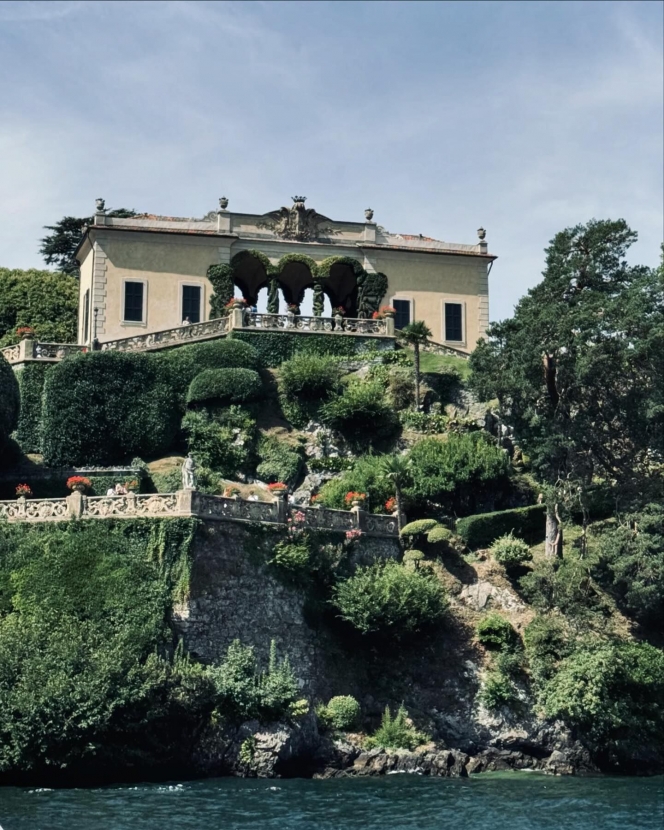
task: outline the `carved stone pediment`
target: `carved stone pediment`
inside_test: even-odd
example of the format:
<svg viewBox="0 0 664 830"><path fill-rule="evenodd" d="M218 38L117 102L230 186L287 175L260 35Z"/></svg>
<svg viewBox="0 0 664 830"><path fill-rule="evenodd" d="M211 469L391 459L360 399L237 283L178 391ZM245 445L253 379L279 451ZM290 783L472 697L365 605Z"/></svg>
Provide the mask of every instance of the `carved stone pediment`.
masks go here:
<svg viewBox="0 0 664 830"><path fill-rule="evenodd" d="M281 238L299 241L314 241L320 236L328 236L339 232L329 226L322 226L324 222L331 222L329 218L317 213L315 209L305 207L306 197L294 196L292 207L282 207L277 210L264 214L266 220L259 223L259 227L269 229Z"/></svg>

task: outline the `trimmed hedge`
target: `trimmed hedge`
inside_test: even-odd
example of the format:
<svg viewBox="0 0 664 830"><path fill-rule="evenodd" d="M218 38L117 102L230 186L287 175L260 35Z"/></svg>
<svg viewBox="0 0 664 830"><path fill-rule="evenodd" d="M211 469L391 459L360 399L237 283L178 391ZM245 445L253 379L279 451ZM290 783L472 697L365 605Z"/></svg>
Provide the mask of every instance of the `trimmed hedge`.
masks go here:
<svg viewBox="0 0 664 830"><path fill-rule="evenodd" d="M202 370L238 368L257 370L261 365L257 351L247 343L228 338L183 346L151 356L159 365L162 372L167 375L170 383L183 402L190 384Z"/></svg>
<svg viewBox="0 0 664 830"><path fill-rule="evenodd" d="M17 377L20 393L20 413L15 437L24 453L41 453L41 432L42 396L44 384L47 372L52 368L52 364L46 363L28 363L17 373Z"/></svg>
<svg viewBox="0 0 664 830"><path fill-rule="evenodd" d="M190 384L187 396L188 405L195 404L215 403L224 404L242 404L257 400L263 395L264 391L262 381L259 374L252 369L238 368L223 368L219 369L207 369L197 374Z"/></svg>
<svg viewBox="0 0 664 830"><path fill-rule="evenodd" d="M14 372L12 368L2 355L0 355L0 448L2 448L17 425L19 417L20 403L19 386Z"/></svg>
<svg viewBox="0 0 664 830"><path fill-rule="evenodd" d="M135 456L148 457L164 453L173 444L179 425L178 409L174 392L159 370L159 364L146 355L106 351L79 355L69 358L54 366L45 378L42 420L42 447L45 463L54 466L110 465Z"/></svg>
<svg viewBox="0 0 664 830"><path fill-rule="evenodd" d="M457 531L469 548L487 548L498 538L511 532L516 536L531 544L536 544L542 541L545 535L545 521L546 509L545 505L535 505L527 507L469 516L458 520L456 524Z"/></svg>
<svg viewBox="0 0 664 830"><path fill-rule="evenodd" d="M351 357L361 352L376 349L382 341L357 336L319 333L315 334L285 331L275 332L258 332L234 331L230 336L231 341L239 341L252 345L256 350L264 366L272 368L277 367L297 353ZM384 341L389 344L389 348L393 348L393 341Z"/></svg>

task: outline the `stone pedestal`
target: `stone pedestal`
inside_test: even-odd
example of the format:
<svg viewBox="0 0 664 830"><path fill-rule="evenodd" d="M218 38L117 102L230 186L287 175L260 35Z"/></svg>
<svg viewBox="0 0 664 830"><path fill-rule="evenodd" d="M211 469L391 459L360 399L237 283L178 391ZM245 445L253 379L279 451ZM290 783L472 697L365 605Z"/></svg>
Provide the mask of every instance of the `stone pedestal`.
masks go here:
<svg viewBox="0 0 664 830"><path fill-rule="evenodd" d="M67 504L67 513L69 517L76 518L81 518L84 511L85 501L85 497L80 491L74 491L66 498Z"/></svg>
<svg viewBox="0 0 664 830"><path fill-rule="evenodd" d="M284 524L287 522L288 514L288 491L283 491L285 492L275 494L275 498L274 502L276 514L276 521Z"/></svg>
<svg viewBox="0 0 664 830"><path fill-rule="evenodd" d="M194 490L189 489L187 490L180 490L176 493L177 499L178 512L182 515L189 516L193 515L193 508Z"/></svg>

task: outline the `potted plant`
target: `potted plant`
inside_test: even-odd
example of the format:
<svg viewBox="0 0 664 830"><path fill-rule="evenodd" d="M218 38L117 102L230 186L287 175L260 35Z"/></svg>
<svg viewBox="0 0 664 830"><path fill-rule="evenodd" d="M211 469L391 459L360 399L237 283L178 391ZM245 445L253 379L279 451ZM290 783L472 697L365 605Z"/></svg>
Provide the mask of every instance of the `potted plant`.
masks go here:
<svg viewBox="0 0 664 830"><path fill-rule="evenodd" d="M373 319L382 319L391 318L396 315L396 309L390 306L382 306L379 310L372 315Z"/></svg>
<svg viewBox="0 0 664 830"><path fill-rule="evenodd" d="M83 476L72 476L67 479L66 484L67 488L74 492L78 492L83 493L92 486L91 480Z"/></svg>
<svg viewBox="0 0 664 830"><path fill-rule="evenodd" d="M393 514L397 508L396 497L390 497L385 504L385 508L388 514Z"/></svg>
<svg viewBox="0 0 664 830"><path fill-rule="evenodd" d="M34 328L27 326L23 326L16 329L16 335L22 339L32 339L34 336Z"/></svg>
<svg viewBox="0 0 664 830"><path fill-rule="evenodd" d="M21 498L24 499L33 495L32 491L29 485L24 483L20 483L15 490L17 498Z"/></svg>
<svg viewBox="0 0 664 830"><path fill-rule="evenodd" d="M280 495L285 494L288 490L288 485L282 482L275 482L267 485L267 488L269 492L275 495Z"/></svg>
<svg viewBox="0 0 664 830"><path fill-rule="evenodd" d="M351 491L346 494L345 499L346 506L350 505L355 508L356 507L364 506L367 497L366 493L362 493L353 491Z"/></svg>

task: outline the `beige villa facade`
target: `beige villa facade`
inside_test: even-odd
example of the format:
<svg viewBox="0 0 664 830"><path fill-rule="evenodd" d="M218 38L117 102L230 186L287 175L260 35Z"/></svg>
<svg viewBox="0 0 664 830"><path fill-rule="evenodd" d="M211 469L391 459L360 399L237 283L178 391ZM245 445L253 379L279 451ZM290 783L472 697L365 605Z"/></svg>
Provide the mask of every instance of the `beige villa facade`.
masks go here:
<svg viewBox="0 0 664 830"><path fill-rule="evenodd" d="M94 223L86 229L76 254L81 268L78 343L104 342L174 328L185 322L200 323L220 315L213 302L214 276L221 269L251 306L267 306L271 313L306 310L312 291L314 314L331 314L331 309L341 307L348 318L370 317L386 304L396 309L396 328L420 319L430 327L434 341L465 352L470 352L489 324L489 273L495 257L489 253L483 229L478 230L478 244L454 244L420 236L390 233L373 221L373 210L365 210L365 222L331 220L305 205L305 197L294 197L292 205L262 215L229 212L227 198L219 199L219 209L198 220L146 215L123 219L107 215L103 200L98 200Z"/></svg>

